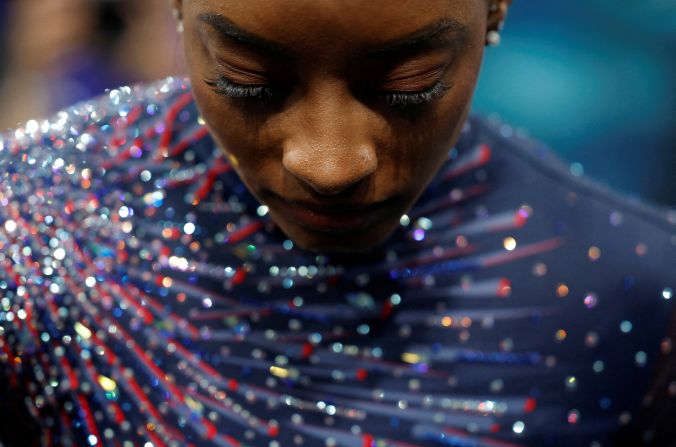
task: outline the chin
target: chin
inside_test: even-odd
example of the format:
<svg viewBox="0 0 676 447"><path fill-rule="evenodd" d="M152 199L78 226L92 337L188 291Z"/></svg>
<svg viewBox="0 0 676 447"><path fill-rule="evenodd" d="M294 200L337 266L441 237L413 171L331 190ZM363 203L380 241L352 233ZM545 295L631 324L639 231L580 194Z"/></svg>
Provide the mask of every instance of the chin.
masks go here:
<svg viewBox="0 0 676 447"><path fill-rule="evenodd" d="M363 230L345 231L318 231L306 228L294 223L286 222L277 222L280 229L298 246L303 249L317 253L326 254L337 253L335 254L367 253L376 249L389 238L397 227L398 222L392 223L383 223Z"/></svg>

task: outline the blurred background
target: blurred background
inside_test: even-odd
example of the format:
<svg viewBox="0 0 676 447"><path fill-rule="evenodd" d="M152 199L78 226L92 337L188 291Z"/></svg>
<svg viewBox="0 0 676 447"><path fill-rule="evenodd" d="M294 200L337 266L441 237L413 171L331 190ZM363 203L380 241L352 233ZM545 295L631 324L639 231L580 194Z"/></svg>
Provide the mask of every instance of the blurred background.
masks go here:
<svg viewBox="0 0 676 447"><path fill-rule="evenodd" d="M106 89L138 81L148 81L183 71L176 26L171 13L169 0L0 0L0 128L14 127L19 122L29 118L44 117L65 106L101 93Z"/></svg>
<svg viewBox="0 0 676 447"><path fill-rule="evenodd" d="M676 0L515 0L500 47L488 51L474 106L477 112L498 117L546 142L574 166L574 172L587 174L614 188L664 204L676 205ZM99 94L107 88L182 72L183 63L168 0L0 0L0 129L9 128L28 118L46 116L69 104Z"/></svg>
<svg viewBox="0 0 676 447"><path fill-rule="evenodd" d="M495 113L504 121L527 130L535 137L547 143L574 165L575 171L584 173L614 188L672 206L676 204L676 0L515 0L503 33L502 46L488 51L475 102L475 110L487 114Z"/></svg>

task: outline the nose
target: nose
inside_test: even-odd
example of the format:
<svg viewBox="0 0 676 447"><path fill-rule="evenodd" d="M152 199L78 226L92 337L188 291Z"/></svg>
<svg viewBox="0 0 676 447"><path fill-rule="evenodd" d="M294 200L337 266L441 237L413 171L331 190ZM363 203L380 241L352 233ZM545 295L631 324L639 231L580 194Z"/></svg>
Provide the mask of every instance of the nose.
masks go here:
<svg viewBox="0 0 676 447"><path fill-rule="evenodd" d="M375 172L377 165L377 160L372 150L366 145L352 145L347 142L340 141L333 145L323 144L319 142L296 143L293 147L284 152L283 163L285 169L298 179L309 186L318 193L326 195L336 195L355 185Z"/></svg>
<svg viewBox="0 0 676 447"><path fill-rule="evenodd" d="M326 195L336 195L346 190L372 175L377 169L377 158L374 143L369 137L367 109L341 88L315 95L317 99L307 96L301 105L297 118L292 125L294 130L284 142L283 159L283 167L295 177L318 193Z"/></svg>

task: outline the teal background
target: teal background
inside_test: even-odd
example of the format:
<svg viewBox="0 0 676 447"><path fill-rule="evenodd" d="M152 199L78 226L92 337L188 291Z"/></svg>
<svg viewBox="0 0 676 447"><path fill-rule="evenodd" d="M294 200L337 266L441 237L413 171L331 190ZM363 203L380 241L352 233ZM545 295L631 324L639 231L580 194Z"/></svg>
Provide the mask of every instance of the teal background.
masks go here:
<svg viewBox="0 0 676 447"><path fill-rule="evenodd" d="M672 0L514 0L502 37L501 47L488 49L474 105L475 112L498 115L505 122L528 130L530 134L548 144L570 162L579 162L584 168L584 173L614 188L667 204L676 205L676 1Z"/></svg>

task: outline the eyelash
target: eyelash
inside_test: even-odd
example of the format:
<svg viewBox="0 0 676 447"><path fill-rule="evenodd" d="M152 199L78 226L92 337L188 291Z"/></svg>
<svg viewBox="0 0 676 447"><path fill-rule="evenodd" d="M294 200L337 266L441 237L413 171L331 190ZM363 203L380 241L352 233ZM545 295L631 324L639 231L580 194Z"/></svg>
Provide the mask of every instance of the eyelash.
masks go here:
<svg viewBox="0 0 676 447"><path fill-rule="evenodd" d="M380 95L386 102L389 106L406 108L407 107L423 106L443 97L451 88L453 86L444 83L440 81L428 89L416 92L397 92L381 93Z"/></svg>
<svg viewBox="0 0 676 447"><path fill-rule="evenodd" d="M453 86L440 81L431 87L422 91L412 92L379 92L378 97L385 101L388 106L403 108L422 106L429 104L445 95ZM271 87L263 85L246 85L233 82L224 77L219 77L218 79L212 80L205 79L204 82L213 89L216 93L230 98L239 99L249 99L261 101L269 100L275 95L275 91Z"/></svg>
<svg viewBox="0 0 676 447"><path fill-rule="evenodd" d="M248 85L236 83L233 82L224 77L219 77L218 79L214 80L205 79L204 82L212 88L217 93L230 98L241 99L254 99L261 100L268 99L273 96L273 90L269 87L262 85Z"/></svg>

